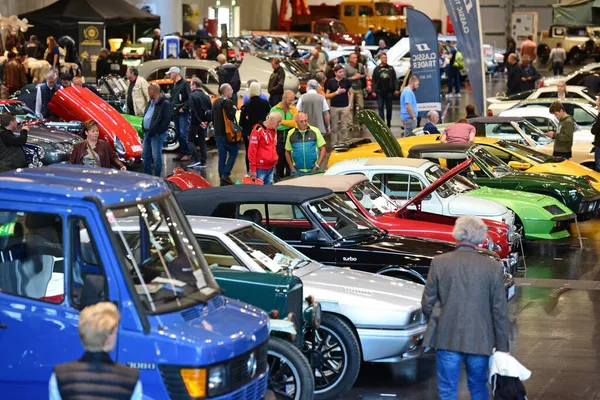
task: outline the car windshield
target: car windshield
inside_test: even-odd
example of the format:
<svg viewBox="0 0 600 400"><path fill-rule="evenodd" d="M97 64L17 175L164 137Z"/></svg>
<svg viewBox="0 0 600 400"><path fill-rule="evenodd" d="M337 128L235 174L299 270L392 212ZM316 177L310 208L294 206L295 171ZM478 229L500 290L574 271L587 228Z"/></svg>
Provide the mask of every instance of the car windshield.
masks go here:
<svg viewBox="0 0 600 400"><path fill-rule="evenodd" d="M149 313L162 313L175 311L203 302L218 293L218 288L194 239L190 239L183 227L187 222L181 220L176 210L173 198L164 198L157 201L137 204L131 206L108 208L105 213L113 234L125 257L126 268L130 273L138 296Z"/></svg>
<svg viewBox="0 0 600 400"><path fill-rule="evenodd" d="M548 143L552 141L551 139L546 136L540 129L535 126L530 122L526 120L521 121L517 122L518 125L521 130L538 145L543 145Z"/></svg>
<svg viewBox="0 0 600 400"><path fill-rule="evenodd" d="M477 163L482 165L492 173L495 178L500 178L512 172L512 169L505 163L500 159L478 145L477 147L470 151L475 158Z"/></svg>
<svg viewBox="0 0 600 400"><path fill-rule="evenodd" d="M333 32L336 33L347 33L347 30L345 25L340 23L334 23L333 26Z"/></svg>
<svg viewBox="0 0 600 400"><path fill-rule="evenodd" d="M399 211L398 209L390 198L369 181L364 181L352 187L351 192L355 199L373 216L380 216L387 213Z"/></svg>
<svg viewBox="0 0 600 400"><path fill-rule="evenodd" d="M456 179L456 176L441 184L436 190L436 191L442 198L446 198L450 196L468 191L474 188L468 185L463 181ZM427 179L430 183L433 183L443 176L447 169L437 165L433 165L425 171L425 175Z"/></svg>
<svg viewBox="0 0 600 400"><path fill-rule="evenodd" d="M370 236L382 232L345 203L343 200L336 196L332 196L325 199L313 201L309 203L309 209L320 224L334 240L342 241L356 239L365 236Z"/></svg>
<svg viewBox="0 0 600 400"><path fill-rule="evenodd" d="M35 112L25 105L25 103L21 102L11 102L2 105L3 112L15 114L15 115L20 116L29 115L27 114L35 115Z"/></svg>
<svg viewBox="0 0 600 400"><path fill-rule="evenodd" d="M286 268L296 268L310 263L309 259L284 242L260 228L256 226L252 225L230 233L227 235L260 266L266 271L276 273L282 271Z"/></svg>
<svg viewBox="0 0 600 400"><path fill-rule="evenodd" d="M498 141L496 144L501 148L514 153L521 157L525 157L531 160L536 164L543 163L551 163L563 161L563 158L551 156L534 150L529 147L523 146L515 143L511 143L503 141Z"/></svg>

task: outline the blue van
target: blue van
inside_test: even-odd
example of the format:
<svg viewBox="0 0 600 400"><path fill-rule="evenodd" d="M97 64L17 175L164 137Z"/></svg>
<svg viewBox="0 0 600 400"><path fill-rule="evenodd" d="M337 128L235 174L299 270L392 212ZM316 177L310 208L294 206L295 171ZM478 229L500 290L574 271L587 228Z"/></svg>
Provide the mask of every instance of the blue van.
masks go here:
<svg viewBox="0 0 600 400"><path fill-rule="evenodd" d="M39 399L48 397L48 382L54 365L79 359L84 351L78 336L79 311L87 305L100 301L112 301L119 306L121 317L116 348L111 355L115 361L140 369L145 399L186 399L193 398L247 400L263 399L267 386L267 343L269 335L268 317L263 311L247 304L225 298L210 271L187 223L170 191L162 180L139 174L78 166L54 165L38 169L24 169L0 175L0 340L2 344L0 368L0 397L9 399ZM139 224L139 235L125 236L119 227L126 222ZM168 240L159 240L154 234L164 226L168 227Z"/></svg>

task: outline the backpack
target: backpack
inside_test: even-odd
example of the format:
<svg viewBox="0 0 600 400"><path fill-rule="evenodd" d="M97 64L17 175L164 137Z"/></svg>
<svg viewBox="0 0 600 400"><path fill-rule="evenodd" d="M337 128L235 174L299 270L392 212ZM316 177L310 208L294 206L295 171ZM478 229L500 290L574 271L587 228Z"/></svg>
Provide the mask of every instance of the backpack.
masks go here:
<svg viewBox="0 0 600 400"><path fill-rule="evenodd" d="M242 131L239 125L234 121L232 121L228 118L224 109L222 111L225 127L226 135L228 143L232 143L233 144L241 142L242 138Z"/></svg>
<svg viewBox="0 0 600 400"><path fill-rule="evenodd" d="M454 63L454 67L460 70L464 68L464 61L463 56L461 52L457 51L455 55Z"/></svg>

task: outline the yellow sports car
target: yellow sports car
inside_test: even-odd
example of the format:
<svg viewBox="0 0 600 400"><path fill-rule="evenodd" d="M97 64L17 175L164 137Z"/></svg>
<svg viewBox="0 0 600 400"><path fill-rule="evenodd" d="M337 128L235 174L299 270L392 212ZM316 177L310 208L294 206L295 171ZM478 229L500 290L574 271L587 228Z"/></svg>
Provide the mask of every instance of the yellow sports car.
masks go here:
<svg viewBox="0 0 600 400"><path fill-rule="evenodd" d="M514 169L531 173L541 173L567 175L584 177L595 189L600 191L600 173L574 162L539 152L529 147L496 139L481 137L475 137L475 142L481 145L488 151L502 160ZM329 159L328 166L345 159L351 159L367 157L386 157L378 142L371 143L351 145L346 148L339 147L332 152ZM436 143L441 135L420 135L397 139L403 154L406 157L410 148L416 145Z"/></svg>

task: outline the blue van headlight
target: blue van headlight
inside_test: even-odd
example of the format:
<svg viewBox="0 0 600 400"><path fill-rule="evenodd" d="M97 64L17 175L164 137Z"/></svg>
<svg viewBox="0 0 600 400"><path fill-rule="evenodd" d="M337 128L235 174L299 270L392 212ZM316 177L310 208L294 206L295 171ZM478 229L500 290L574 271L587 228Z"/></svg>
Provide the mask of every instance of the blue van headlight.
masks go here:
<svg viewBox="0 0 600 400"><path fill-rule="evenodd" d="M211 367L208 372L208 396L213 397L223 393L227 391L227 369L225 365L216 365L218 366Z"/></svg>

